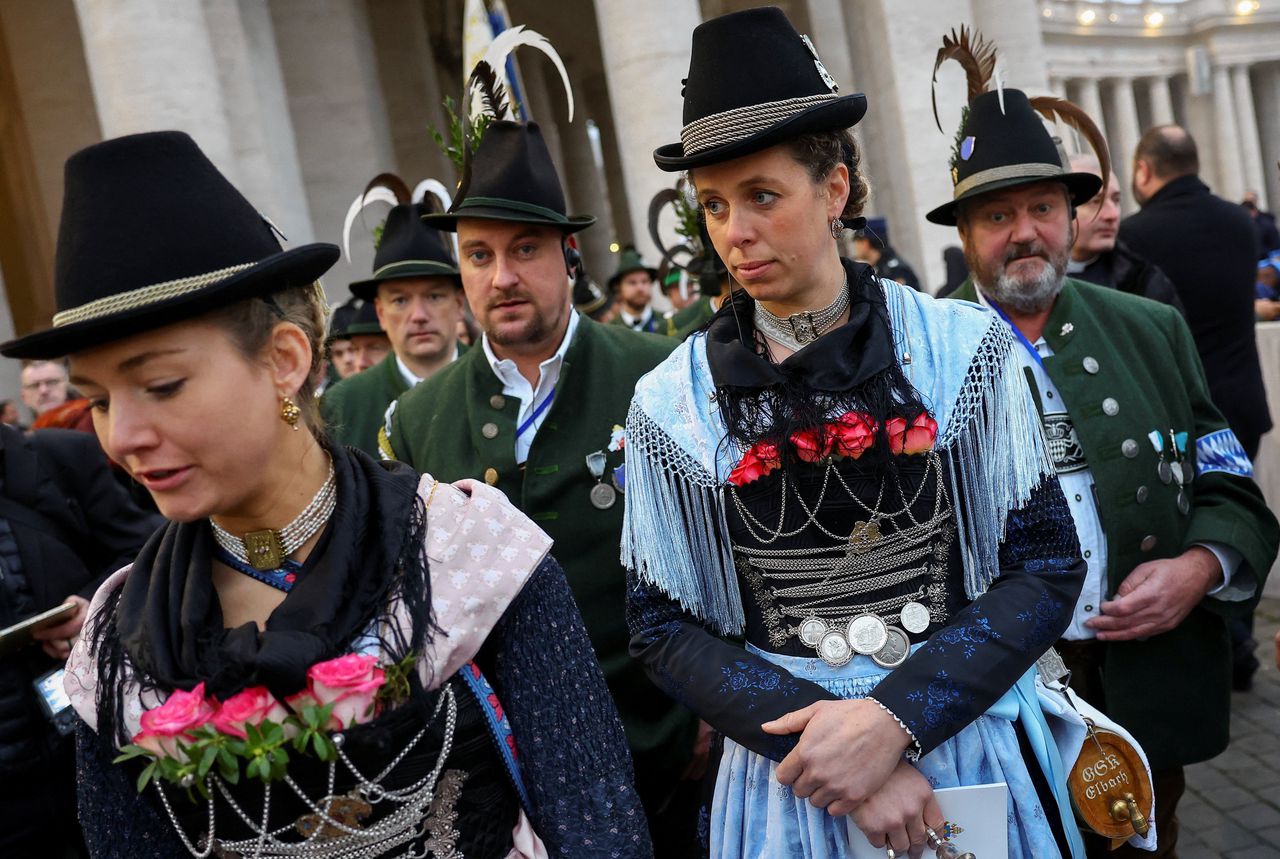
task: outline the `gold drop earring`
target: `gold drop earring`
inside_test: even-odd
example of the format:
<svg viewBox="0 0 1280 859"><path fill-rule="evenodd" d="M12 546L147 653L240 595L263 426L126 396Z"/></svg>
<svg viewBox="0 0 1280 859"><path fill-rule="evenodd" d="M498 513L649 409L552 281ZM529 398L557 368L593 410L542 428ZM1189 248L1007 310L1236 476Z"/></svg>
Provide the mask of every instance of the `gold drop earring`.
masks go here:
<svg viewBox="0 0 1280 859"><path fill-rule="evenodd" d="M280 417L295 431L299 431L299 422L302 414L301 410L295 402L289 397L285 395L281 395L281 400Z"/></svg>

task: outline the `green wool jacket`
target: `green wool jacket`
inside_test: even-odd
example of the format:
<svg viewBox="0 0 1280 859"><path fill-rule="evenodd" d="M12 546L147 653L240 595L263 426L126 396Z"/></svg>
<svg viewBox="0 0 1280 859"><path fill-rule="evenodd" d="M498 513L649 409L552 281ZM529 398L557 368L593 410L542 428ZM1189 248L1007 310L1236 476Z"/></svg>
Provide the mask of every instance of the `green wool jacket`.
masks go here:
<svg viewBox="0 0 1280 859"><path fill-rule="evenodd" d="M563 567L624 724L637 767L677 776L688 760L697 726L694 717L649 682L641 665L628 655L629 632L625 621L626 574L619 557L624 503L621 493L612 507L602 511L592 505L588 494L596 483L585 462L587 454L608 449L613 428L624 424L637 380L658 364L676 347L676 340L594 322L583 315L564 358L553 402L533 441L523 469L515 461L515 430L520 401L503 395L503 384L495 375L482 348L475 349L401 397L391 417L388 439L393 456L444 482L473 477L495 485L554 539L553 554ZM623 452L608 452L604 482L613 481L613 470L623 463Z"/></svg>
<svg viewBox="0 0 1280 859"><path fill-rule="evenodd" d="M390 351L382 361L366 370L341 381L325 392L320 403L321 413L332 439L337 443L358 448L374 457L378 457L378 430L382 428L387 407L410 388L398 367L394 351ZM467 351L466 344L458 343L459 357Z"/></svg>
<svg viewBox="0 0 1280 859"><path fill-rule="evenodd" d="M1044 359L1045 371L1061 394L1094 478L1096 503L1107 542L1109 599L1133 568L1146 561L1177 556L1198 542L1216 542L1234 548L1244 557L1232 583L1255 582L1257 594L1250 600L1233 602L1206 597L1177 628L1145 640L1108 643L1103 670L1106 713L1135 734L1155 769L1207 760L1226 749L1229 737L1231 660L1226 618L1251 614L1280 545L1280 528L1253 479L1217 470L1197 475L1189 488L1191 505L1188 515L1178 510L1176 483L1165 485L1158 477L1158 454L1146 436L1153 430L1187 432L1187 466L1196 466L1196 440L1228 426L1209 396L1204 373L1186 322L1172 306L1068 278L1042 333L1055 355ZM974 285L969 279L950 298L978 301Z"/></svg>
<svg viewBox="0 0 1280 859"><path fill-rule="evenodd" d="M687 337L704 326L714 316L716 311L712 306L710 298L705 296L699 296L695 302L676 312L668 319L668 329L667 334L681 340L687 339Z"/></svg>

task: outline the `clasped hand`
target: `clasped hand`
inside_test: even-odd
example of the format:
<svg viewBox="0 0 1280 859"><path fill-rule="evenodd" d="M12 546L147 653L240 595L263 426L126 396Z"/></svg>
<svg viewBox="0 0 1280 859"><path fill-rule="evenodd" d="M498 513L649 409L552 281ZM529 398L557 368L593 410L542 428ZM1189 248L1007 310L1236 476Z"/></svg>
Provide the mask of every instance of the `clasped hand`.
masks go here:
<svg viewBox="0 0 1280 859"><path fill-rule="evenodd" d="M850 815L874 847L890 846L902 853L925 842L925 826L939 827L943 820L927 780L901 756L912 740L904 729L874 702L862 700L821 701L762 725L762 731L776 736L800 732L798 744L775 769L779 782L792 788L793 793L833 816Z"/></svg>
<svg viewBox="0 0 1280 859"><path fill-rule="evenodd" d="M1147 562L1139 565L1122 581L1113 600L1103 602L1100 607L1102 613L1084 624L1094 630L1099 641L1117 641L1147 638L1170 630L1178 626L1211 589L1222 581L1222 568L1216 556L1204 547L1194 546L1178 557Z"/></svg>

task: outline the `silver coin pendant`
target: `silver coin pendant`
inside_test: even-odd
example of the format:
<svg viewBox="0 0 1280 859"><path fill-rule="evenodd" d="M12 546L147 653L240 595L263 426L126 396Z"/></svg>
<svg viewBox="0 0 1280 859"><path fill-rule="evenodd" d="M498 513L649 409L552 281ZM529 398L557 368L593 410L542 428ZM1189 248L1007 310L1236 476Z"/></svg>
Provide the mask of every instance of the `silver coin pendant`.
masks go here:
<svg viewBox="0 0 1280 859"><path fill-rule="evenodd" d="M922 633L927 629L930 623L930 615L928 609L921 603L911 601L904 605L900 614L901 625L910 633Z"/></svg>
<svg viewBox="0 0 1280 859"><path fill-rule="evenodd" d="M612 507L616 503L617 497L617 492L611 485L603 483L598 483L591 488L590 493L590 500L593 506L601 510L606 510Z"/></svg>
<svg viewBox="0 0 1280 859"><path fill-rule="evenodd" d="M872 614L863 614L855 617L849 623L846 637L853 650L862 655L872 655L883 647L887 639L887 626L881 618Z"/></svg>
<svg viewBox="0 0 1280 859"><path fill-rule="evenodd" d="M890 625L887 629L887 639L885 645L871 657L878 666L891 669L895 668L905 662L910 652L910 641L907 635L903 630Z"/></svg>
<svg viewBox="0 0 1280 859"><path fill-rule="evenodd" d="M823 635L817 646L818 653L824 662L833 667L840 667L847 664L852 658L853 652L844 636L837 631L832 630Z"/></svg>
<svg viewBox="0 0 1280 859"><path fill-rule="evenodd" d="M818 618L808 618L799 625L798 636L803 643L810 647L817 647L823 636L828 630L828 626L826 622Z"/></svg>

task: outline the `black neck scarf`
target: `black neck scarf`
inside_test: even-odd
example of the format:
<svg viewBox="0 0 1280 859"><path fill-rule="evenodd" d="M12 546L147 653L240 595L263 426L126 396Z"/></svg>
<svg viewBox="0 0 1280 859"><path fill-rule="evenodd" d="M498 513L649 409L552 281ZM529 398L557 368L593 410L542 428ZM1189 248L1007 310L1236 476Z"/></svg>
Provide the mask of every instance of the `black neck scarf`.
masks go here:
<svg viewBox="0 0 1280 859"><path fill-rule="evenodd" d="M716 387L761 389L790 382L801 382L811 390L838 393L853 389L894 363L893 342L882 295L870 267L842 260L849 280L850 302L848 321L776 364L757 350L754 335L754 300L742 289L735 290L731 301L718 312L707 331L707 357Z"/></svg>
<svg viewBox="0 0 1280 859"><path fill-rule="evenodd" d="M335 470L337 501L334 513L292 590L272 613L261 633L252 622L226 630L211 575L212 534L208 520L169 524L146 544L119 593L114 640L148 684L163 690L192 688L203 680L208 693L223 699L247 687L264 684L280 699L304 689L309 666L345 653L351 642L385 611L395 595L404 597L416 622L407 639L383 643L395 661L411 650L421 652L428 630L433 628L424 545L425 514L417 492L419 476L405 464L376 461L356 449L330 448ZM113 643L108 637L99 658L107 664ZM109 668L99 670L100 682L120 677Z"/></svg>
<svg viewBox="0 0 1280 859"><path fill-rule="evenodd" d="M776 364L758 346L754 320L755 301L742 289L737 289L707 326L707 359L729 439L745 450L758 441L788 440L793 432L822 426L832 413L854 409L869 413L877 421L878 453L883 465L893 466L883 428L888 418L901 417L910 420L924 410L920 397L905 376L895 354L895 345L884 292L871 266L842 259L850 287L849 320ZM789 446L784 446L783 462L792 462Z"/></svg>

